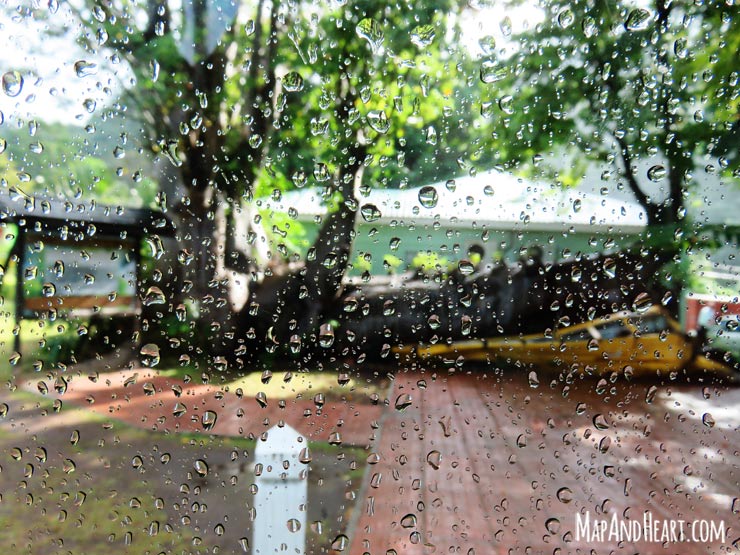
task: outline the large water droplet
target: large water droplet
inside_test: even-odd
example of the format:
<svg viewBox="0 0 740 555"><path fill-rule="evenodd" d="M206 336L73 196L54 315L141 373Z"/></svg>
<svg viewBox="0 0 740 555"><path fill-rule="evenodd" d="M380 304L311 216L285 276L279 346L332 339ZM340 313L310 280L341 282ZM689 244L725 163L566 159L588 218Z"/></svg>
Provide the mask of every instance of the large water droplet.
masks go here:
<svg viewBox="0 0 740 555"><path fill-rule="evenodd" d="M74 68L75 72L78 77L86 77L97 73L97 64L84 60L80 60L74 63Z"/></svg>
<svg viewBox="0 0 740 555"><path fill-rule="evenodd" d="M489 56L493 55L495 52L496 44L495 37L491 35L487 35L480 38L478 43L484 55Z"/></svg>
<svg viewBox="0 0 740 555"><path fill-rule="evenodd" d="M166 304L166 298L162 290L155 286L151 286L146 292L142 303L146 306Z"/></svg>
<svg viewBox="0 0 740 555"><path fill-rule="evenodd" d="M2 75L2 89L5 94L10 97L16 97L21 93L24 82L23 78L20 72L16 71L9 71Z"/></svg>
<svg viewBox="0 0 740 555"><path fill-rule="evenodd" d="M429 209L433 208L437 205L439 197L436 188L432 186L424 186L419 190L418 197L420 204L425 208Z"/></svg>
<svg viewBox="0 0 740 555"><path fill-rule="evenodd" d="M386 113L382 110L373 110L367 113L367 121L371 128L379 133L384 134L389 130L390 126L390 122L387 117Z"/></svg>
<svg viewBox="0 0 740 555"><path fill-rule="evenodd" d="M560 521L556 518L548 518L545 523L546 530L551 534L557 534L560 528Z"/></svg>
<svg viewBox="0 0 740 555"><path fill-rule="evenodd" d="M356 30L357 35L366 40L367 40L374 54L381 48L384 37L384 33L379 23L373 19L365 18L358 23Z"/></svg>
<svg viewBox="0 0 740 555"><path fill-rule="evenodd" d="M503 80L507 75L507 68L500 65L494 60L486 60L482 62L480 69L480 78L483 83L489 84Z"/></svg>
<svg viewBox="0 0 740 555"><path fill-rule="evenodd" d="M652 403L658 390L658 389L655 385L651 385L653 386L650 386L646 394L645 399L646 403L648 403L648 404Z"/></svg>
<svg viewBox="0 0 740 555"><path fill-rule="evenodd" d="M652 305L652 301L648 293L643 292L637 295L633 301L632 308L634 311L642 314L648 311Z"/></svg>
<svg viewBox="0 0 740 555"><path fill-rule="evenodd" d="M204 430L208 431L212 430L216 423L218 417L217 413L211 410L206 410L203 414L201 418L201 423Z"/></svg>
<svg viewBox="0 0 740 555"><path fill-rule="evenodd" d="M428 453L426 458L427 462L430 466L436 470L440 468L441 464L442 456L440 452L436 450L433 450Z"/></svg>
<svg viewBox="0 0 740 555"><path fill-rule="evenodd" d="M334 339L335 335L332 325L327 323L322 325L319 332L319 345L324 348L329 348L334 343Z"/></svg>
<svg viewBox="0 0 740 555"><path fill-rule="evenodd" d="M563 487L557 490L557 495L558 500L562 503L567 504L571 502L573 498L572 491L567 487Z"/></svg>
<svg viewBox="0 0 740 555"><path fill-rule="evenodd" d="M475 265L468 260L463 259L458 262L458 269L461 274L465 276L471 275L475 270Z"/></svg>
<svg viewBox="0 0 740 555"><path fill-rule="evenodd" d="M380 211L376 205L369 203L363 205L360 210L361 215L366 222L373 222L378 220L382 215Z"/></svg>
<svg viewBox="0 0 740 555"><path fill-rule="evenodd" d="M630 12L624 25L625 29L629 31L636 31L645 30L649 25L651 17L651 13L647 10L643 8L636 8Z"/></svg>
<svg viewBox="0 0 740 555"><path fill-rule="evenodd" d="M396 410L403 411L413 403L411 395L407 394L401 394L396 398L395 405Z"/></svg>
<svg viewBox="0 0 740 555"><path fill-rule="evenodd" d="M206 477L209 471L209 468L206 462L200 459L199 459L194 462L193 466L197 474L201 477Z"/></svg>
<svg viewBox="0 0 740 555"><path fill-rule="evenodd" d="M597 430L604 430L609 428L609 423L606 417L602 414L596 414L593 418L593 423Z"/></svg>
<svg viewBox="0 0 740 555"><path fill-rule="evenodd" d="M288 92L298 92L304 89L304 81L302 77L299 73L295 71L291 71L284 75L282 79L283 89Z"/></svg>
<svg viewBox="0 0 740 555"><path fill-rule="evenodd" d="M142 365L149 367L154 367L159 363L160 359L160 351L158 345L151 343L143 345L140 350L141 360Z"/></svg>
<svg viewBox="0 0 740 555"><path fill-rule="evenodd" d="M575 17L573 13L569 8L565 8L565 9L561 11L558 15L557 19L558 23L561 28L566 29L572 25L575 21Z"/></svg>
<svg viewBox="0 0 740 555"><path fill-rule="evenodd" d="M339 534L333 541L331 545L331 549L338 551L344 551L349 545L349 538L343 534Z"/></svg>
<svg viewBox="0 0 740 555"><path fill-rule="evenodd" d="M411 35L411 43L421 49L428 47L433 41L435 37L435 31L433 25L423 25L413 28Z"/></svg>
<svg viewBox="0 0 740 555"><path fill-rule="evenodd" d="M655 165L647 170L647 175L650 180L654 182L658 182L665 178L667 171L665 167L661 165Z"/></svg>
<svg viewBox="0 0 740 555"><path fill-rule="evenodd" d="M404 528L415 528L417 525L417 518L415 514L410 513L401 518L400 524Z"/></svg>

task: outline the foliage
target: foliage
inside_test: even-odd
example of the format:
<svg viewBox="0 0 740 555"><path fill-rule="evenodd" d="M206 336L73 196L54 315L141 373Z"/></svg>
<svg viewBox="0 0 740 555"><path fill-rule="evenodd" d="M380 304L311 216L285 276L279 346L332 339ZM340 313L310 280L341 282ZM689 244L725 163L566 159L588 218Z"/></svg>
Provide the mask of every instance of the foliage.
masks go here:
<svg viewBox="0 0 740 555"><path fill-rule="evenodd" d="M133 206L147 206L155 200L156 184L151 176L153 172L144 156L139 155L128 143L128 135L132 132L111 121L105 121L96 126L88 125L89 132L79 127L54 123L31 121L25 126L3 128L4 151L0 155L0 180L7 185L18 187L27 194L39 193L67 198L90 198L102 204ZM95 142L89 140L93 129Z"/></svg>
<svg viewBox="0 0 740 555"><path fill-rule="evenodd" d="M738 113L738 22L731 4L720 1L701 2L656 0L641 3L551 0L544 7L544 21L533 29L513 37L519 47L513 57L493 56L483 62L482 72L502 78L495 86L507 92L498 98L499 111L493 126L501 141L500 157L503 161L540 163L547 156L558 157L575 149L592 159L615 164L626 184L647 211L650 223L674 224L684 218L685 190L692 185L695 170L708 164L699 155L717 156L717 144L732 129ZM731 163L727 157L721 157L707 166L708 171L718 172ZM641 160L651 167L644 172L636 167Z"/></svg>
<svg viewBox="0 0 740 555"><path fill-rule="evenodd" d="M435 252L429 251L421 251L412 259L411 268L429 275L439 273L445 271L449 263L449 261Z"/></svg>

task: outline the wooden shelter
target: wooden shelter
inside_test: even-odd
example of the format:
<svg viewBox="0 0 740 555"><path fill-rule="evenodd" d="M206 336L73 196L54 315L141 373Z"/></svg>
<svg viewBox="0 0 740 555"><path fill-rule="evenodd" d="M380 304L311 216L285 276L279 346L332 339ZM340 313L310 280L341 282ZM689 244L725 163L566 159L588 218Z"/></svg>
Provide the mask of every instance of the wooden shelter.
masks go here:
<svg viewBox="0 0 740 555"><path fill-rule="evenodd" d="M56 317L57 313L81 315L108 314L139 315L141 310L140 280L142 240L161 245L161 238L174 236L175 224L163 213L155 210L99 205L95 201L63 200L29 195L12 188L8 190L0 189L0 228L15 227L15 236L5 231L5 238L13 242L2 267L6 269L11 261L16 264L15 307L16 332L14 342L15 350L20 351L20 323L23 318Z"/></svg>

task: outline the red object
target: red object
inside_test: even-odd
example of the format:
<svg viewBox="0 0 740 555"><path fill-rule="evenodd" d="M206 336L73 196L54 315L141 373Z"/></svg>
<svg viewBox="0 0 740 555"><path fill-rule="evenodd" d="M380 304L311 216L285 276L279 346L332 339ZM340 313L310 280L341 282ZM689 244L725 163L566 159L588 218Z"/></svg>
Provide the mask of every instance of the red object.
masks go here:
<svg viewBox="0 0 740 555"><path fill-rule="evenodd" d="M699 328L698 321L699 313L704 307L708 306L712 308L717 316L737 314L740 314L740 297L736 297L688 293L685 299L685 312L683 322L685 332L695 331Z"/></svg>

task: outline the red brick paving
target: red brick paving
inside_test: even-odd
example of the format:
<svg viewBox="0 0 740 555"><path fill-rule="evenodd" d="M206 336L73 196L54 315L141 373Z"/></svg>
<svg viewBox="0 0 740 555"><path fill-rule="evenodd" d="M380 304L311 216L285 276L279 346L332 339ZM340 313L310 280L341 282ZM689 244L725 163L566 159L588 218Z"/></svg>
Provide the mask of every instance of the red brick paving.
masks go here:
<svg viewBox="0 0 740 555"><path fill-rule="evenodd" d="M595 382L586 381L572 385L567 397L562 396L562 386L531 389L525 380L474 375L438 376L434 381L430 374L407 373L397 375L395 394L410 393L414 403L402 412L392 411L385 416L380 443L374 448L381 460L371 471L382 478L378 487L369 487L354 534L351 554L422 553L592 553L708 553L736 553L730 542L740 537L739 501L733 514L732 500L740 494L740 389L709 388L710 400L703 397L701 387L677 386L661 389L651 404L644 402L649 383L615 383L616 394L609 397L595 393ZM611 518L612 513L640 519L646 509L657 519L725 520L728 541L707 546L683 543L666 544L639 542L633 545L575 540L575 513L589 511L592 518ZM610 427L601 431L592 424L595 414L604 414ZM425 460L432 450L442 453L438 470ZM703 412L711 412L716 424L710 428L702 423ZM612 441L605 453L598 446L603 437ZM420 389L416 382L426 380L426 389Z"/></svg>

